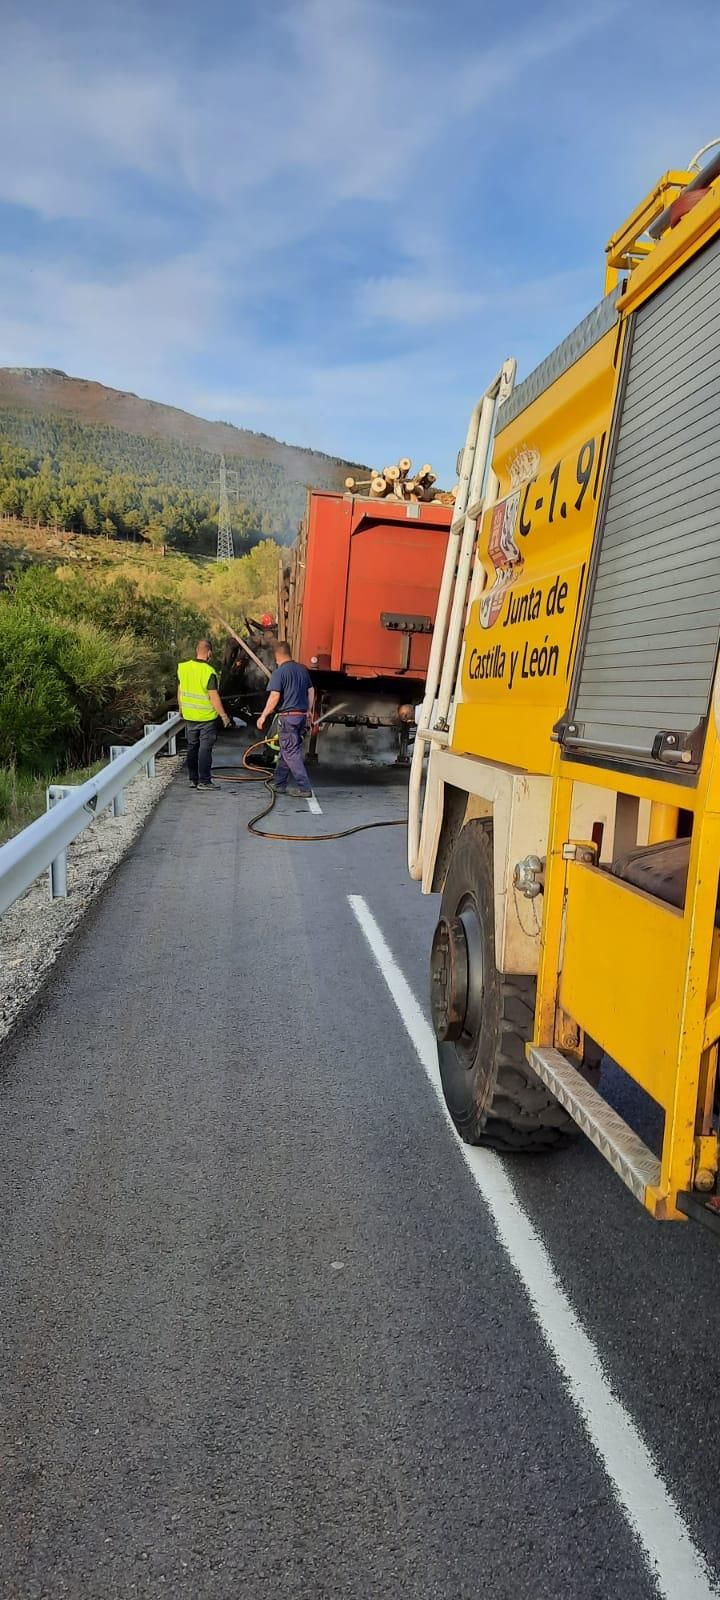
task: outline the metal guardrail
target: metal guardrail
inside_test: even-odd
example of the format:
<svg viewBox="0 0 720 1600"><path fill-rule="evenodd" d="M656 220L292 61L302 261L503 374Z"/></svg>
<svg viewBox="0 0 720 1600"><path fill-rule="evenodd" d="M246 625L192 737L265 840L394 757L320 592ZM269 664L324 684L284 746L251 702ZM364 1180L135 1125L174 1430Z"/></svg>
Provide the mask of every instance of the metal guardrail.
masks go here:
<svg viewBox="0 0 720 1600"><path fill-rule="evenodd" d="M67 895L66 848L94 819L111 805L116 816L124 812L123 790L144 766L149 777L154 776L156 755L167 743L170 755L176 752L176 738L183 721L179 713L170 713L164 723L146 725L144 738L129 747L112 746L110 764L84 783L76 786L53 785L47 791L48 811L0 848L0 915L12 905L43 871L49 870L51 899Z"/></svg>

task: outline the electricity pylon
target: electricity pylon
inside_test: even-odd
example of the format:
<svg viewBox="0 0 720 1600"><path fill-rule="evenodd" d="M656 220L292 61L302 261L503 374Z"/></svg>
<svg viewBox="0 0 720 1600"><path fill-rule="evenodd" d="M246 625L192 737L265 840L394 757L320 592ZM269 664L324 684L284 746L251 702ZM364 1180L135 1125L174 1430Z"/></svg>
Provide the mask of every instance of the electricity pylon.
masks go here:
<svg viewBox="0 0 720 1600"><path fill-rule="evenodd" d="M220 462L220 486L218 524L217 553L216 560L221 561L228 561L234 559L234 546L232 528L230 517L227 482L228 474L226 470L225 458L221 455ZM237 496L238 474L233 472L229 475L235 479Z"/></svg>

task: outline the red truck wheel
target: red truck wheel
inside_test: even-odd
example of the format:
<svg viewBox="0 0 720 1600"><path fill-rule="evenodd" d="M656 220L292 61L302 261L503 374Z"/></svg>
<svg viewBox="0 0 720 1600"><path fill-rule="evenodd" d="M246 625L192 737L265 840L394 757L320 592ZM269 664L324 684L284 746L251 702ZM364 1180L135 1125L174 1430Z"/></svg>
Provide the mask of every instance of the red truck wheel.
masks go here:
<svg viewBox="0 0 720 1600"><path fill-rule="evenodd" d="M501 1151L537 1151L555 1148L575 1132L575 1125L528 1066L524 1047L532 1036L536 979L527 976L505 977L495 966L493 849L491 825L483 821L472 821L463 828L451 856L431 958L431 1008L438 1045L440 1073L446 1102L456 1128L466 1143L486 1145Z"/></svg>

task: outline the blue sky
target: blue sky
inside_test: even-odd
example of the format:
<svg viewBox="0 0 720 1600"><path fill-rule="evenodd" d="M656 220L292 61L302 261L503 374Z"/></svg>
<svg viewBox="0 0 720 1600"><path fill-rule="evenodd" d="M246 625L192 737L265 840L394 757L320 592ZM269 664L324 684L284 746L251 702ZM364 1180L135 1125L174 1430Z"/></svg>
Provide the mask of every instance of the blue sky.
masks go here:
<svg viewBox="0 0 720 1600"><path fill-rule="evenodd" d="M404 454L433 462L449 484L471 405L507 354L528 371L601 296L605 239L665 169L682 164L720 129L717 71L720 15L718 0L540 0L233 0L134 0L16 4L7 0L1 9L3 162L0 167L0 365L47 365L376 466Z"/></svg>

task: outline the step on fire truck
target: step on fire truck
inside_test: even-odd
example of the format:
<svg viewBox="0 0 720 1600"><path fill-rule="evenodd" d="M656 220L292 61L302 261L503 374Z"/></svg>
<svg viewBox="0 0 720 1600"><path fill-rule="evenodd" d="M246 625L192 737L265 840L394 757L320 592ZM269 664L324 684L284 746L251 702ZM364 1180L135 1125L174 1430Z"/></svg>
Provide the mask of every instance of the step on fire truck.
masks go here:
<svg viewBox="0 0 720 1600"><path fill-rule="evenodd" d="M461 1137L506 1151L548 1149L580 1126L654 1218L720 1223L716 1102L720 1007L720 739L720 155L698 165L710 146L685 171L669 172L609 242L604 300L526 380L515 385L515 361L507 361L473 413L465 444L410 779L409 868L426 892L443 892L431 957L431 1007L445 1098ZM652 1150L598 1092L599 1062L606 1054L663 1110L662 1146Z"/></svg>

